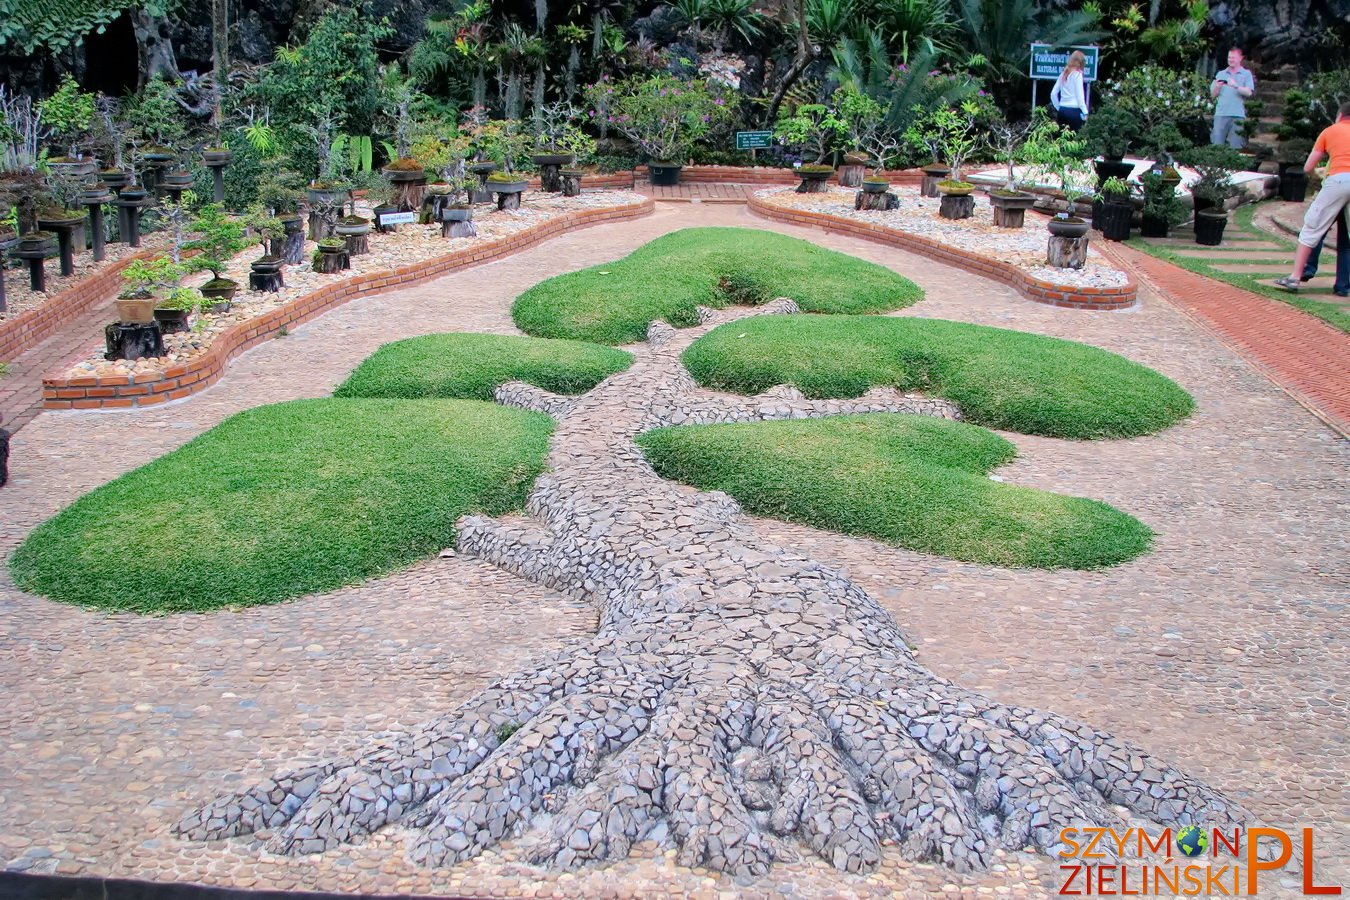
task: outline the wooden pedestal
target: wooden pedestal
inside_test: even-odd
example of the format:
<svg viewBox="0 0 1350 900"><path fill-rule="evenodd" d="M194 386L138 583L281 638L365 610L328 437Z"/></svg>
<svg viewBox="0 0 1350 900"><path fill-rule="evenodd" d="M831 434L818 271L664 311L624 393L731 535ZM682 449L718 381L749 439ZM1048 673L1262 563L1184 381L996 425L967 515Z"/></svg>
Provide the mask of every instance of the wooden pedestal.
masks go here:
<svg viewBox="0 0 1350 900"><path fill-rule="evenodd" d="M1047 264L1053 267L1075 269L1080 269L1085 265L1089 240L1087 236L1076 238L1061 237L1052 235L1048 238L1047 257Z"/></svg>

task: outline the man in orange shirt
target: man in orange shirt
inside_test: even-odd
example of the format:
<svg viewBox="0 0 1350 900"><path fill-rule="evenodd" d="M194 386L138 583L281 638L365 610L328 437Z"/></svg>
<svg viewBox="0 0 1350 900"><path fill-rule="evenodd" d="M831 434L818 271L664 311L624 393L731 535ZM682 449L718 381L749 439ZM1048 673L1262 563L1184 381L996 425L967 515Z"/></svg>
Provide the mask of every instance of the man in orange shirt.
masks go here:
<svg viewBox="0 0 1350 900"><path fill-rule="evenodd" d="M1287 290L1296 291L1313 248L1317 247L1335 220L1350 201L1350 101L1341 105L1337 121L1320 134L1304 165L1304 172L1311 173L1325 157L1330 156L1328 175L1307 214L1298 238L1299 244L1292 273L1288 276L1275 281L1276 285Z"/></svg>

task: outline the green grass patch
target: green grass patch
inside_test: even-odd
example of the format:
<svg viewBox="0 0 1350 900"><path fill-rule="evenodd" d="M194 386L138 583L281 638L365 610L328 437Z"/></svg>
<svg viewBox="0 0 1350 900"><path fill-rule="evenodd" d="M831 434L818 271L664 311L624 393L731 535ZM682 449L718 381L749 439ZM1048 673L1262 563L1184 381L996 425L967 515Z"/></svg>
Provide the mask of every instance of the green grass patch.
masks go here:
<svg viewBox="0 0 1350 900"><path fill-rule="evenodd" d="M813 420L664 428L642 434L637 440L658 473L669 479L730 494L750 513L853 535L869 536L899 547L965 561L1012 567L1094 569L1117 564L1147 551L1153 533L1139 521L1101 502L994 482L986 474L1015 456L1015 446L984 428L920 416L873 414Z"/></svg>
<svg viewBox="0 0 1350 900"><path fill-rule="evenodd" d="M1288 304L1322 320L1344 332L1350 332L1350 311L1344 304L1316 299L1318 295L1334 297L1329 288L1312 288L1306 285L1296 294L1274 287L1272 283L1276 276L1267 273L1255 274L1235 273L1218 270L1212 265L1240 263L1234 250L1216 250L1212 258L1202 259L1180 256L1170 247L1156 244L1147 239L1136 236L1127 240L1126 245L1194 273L1244 289L1270 299ZM1290 253L1289 263L1292 267L1295 241L1261 229L1252 223L1257 204L1241 206L1230 215L1229 229L1235 228L1244 235L1280 245ZM1334 268L1334 253L1329 261L1323 263Z"/></svg>
<svg viewBox="0 0 1350 900"><path fill-rule="evenodd" d="M339 587L396 570L455 542L455 519L471 511L496 516L521 507L536 476L543 470L553 421L544 415L470 401L340 400L323 399L275 404L237 414L184 446L89 493L35 530L14 554L11 564L15 582L22 588L60 600L104 609L154 613L206 610L273 602Z"/></svg>
<svg viewBox="0 0 1350 900"><path fill-rule="evenodd" d="M679 328L697 324L696 306L719 308L729 303L755 305L783 296L793 298L804 311L849 314L879 313L912 305L923 297L916 284L881 266L768 231L739 228L693 228L671 233L647 244L621 260L549 279L523 293L512 307L515 324L528 334L544 337L577 339L617 345L643 341L649 323L660 318Z"/></svg>
<svg viewBox="0 0 1350 900"><path fill-rule="evenodd" d="M515 379L555 393L571 395L584 393L610 375L627 369L633 360L629 353L601 345L574 341L480 334L433 334L386 344L370 357L334 392L337 397L371 397L409 399L442 398L492 400L494 388Z"/></svg>
<svg viewBox="0 0 1350 900"><path fill-rule="evenodd" d="M791 315L758 317L717 327L690 346L683 356L686 367L702 385L752 396L778 384L793 384L811 398L857 397L874 385L921 391L956 402L969 422L1015 432L1076 439L1131 437L1156 432L1189 415L1194 405L1190 396L1173 381L1148 368L1101 349L1056 338L951 321L904 317Z"/></svg>

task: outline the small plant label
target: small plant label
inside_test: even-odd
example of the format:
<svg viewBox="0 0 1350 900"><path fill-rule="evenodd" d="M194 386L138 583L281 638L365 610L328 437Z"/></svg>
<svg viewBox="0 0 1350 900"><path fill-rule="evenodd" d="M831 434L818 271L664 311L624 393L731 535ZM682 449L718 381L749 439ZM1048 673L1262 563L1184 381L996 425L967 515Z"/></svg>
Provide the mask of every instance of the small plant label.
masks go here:
<svg viewBox="0 0 1350 900"><path fill-rule="evenodd" d="M379 215L379 224L383 226L405 224L412 224L416 222L418 215L414 212L410 211L406 212L384 213Z"/></svg>

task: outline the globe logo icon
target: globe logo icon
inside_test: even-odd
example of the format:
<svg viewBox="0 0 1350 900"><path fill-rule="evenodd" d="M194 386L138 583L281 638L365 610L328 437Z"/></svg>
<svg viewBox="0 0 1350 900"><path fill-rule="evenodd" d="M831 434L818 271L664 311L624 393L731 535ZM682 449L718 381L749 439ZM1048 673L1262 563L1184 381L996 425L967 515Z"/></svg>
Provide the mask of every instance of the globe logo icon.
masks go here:
<svg viewBox="0 0 1350 900"><path fill-rule="evenodd" d="M1176 836L1176 844L1181 853L1188 858L1195 858L1204 853L1209 844L1209 839L1200 826L1190 825L1179 830Z"/></svg>

